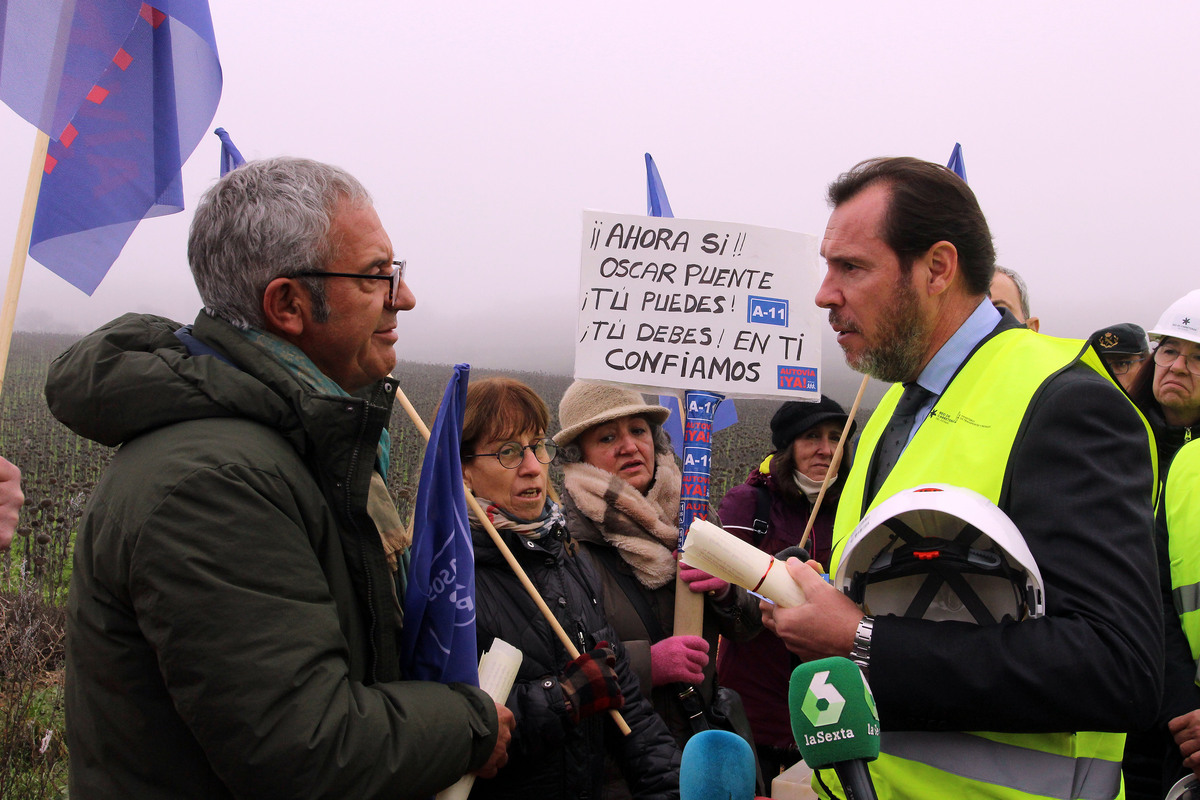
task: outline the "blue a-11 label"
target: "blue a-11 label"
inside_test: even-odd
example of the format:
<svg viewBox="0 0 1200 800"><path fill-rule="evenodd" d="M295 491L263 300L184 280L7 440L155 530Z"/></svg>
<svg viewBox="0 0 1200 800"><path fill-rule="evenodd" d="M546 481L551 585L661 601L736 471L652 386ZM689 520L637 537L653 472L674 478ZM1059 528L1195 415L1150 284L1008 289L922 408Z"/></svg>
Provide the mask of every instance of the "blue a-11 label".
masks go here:
<svg viewBox="0 0 1200 800"><path fill-rule="evenodd" d="M749 295L748 302L747 322L787 327L788 323L788 301L784 299L772 298Z"/></svg>
<svg viewBox="0 0 1200 800"><path fill-rule="evenodd" d="M817 374L817 368L779 365L778 370L778 388L799 391L816 391L818 387Z"/></svg>

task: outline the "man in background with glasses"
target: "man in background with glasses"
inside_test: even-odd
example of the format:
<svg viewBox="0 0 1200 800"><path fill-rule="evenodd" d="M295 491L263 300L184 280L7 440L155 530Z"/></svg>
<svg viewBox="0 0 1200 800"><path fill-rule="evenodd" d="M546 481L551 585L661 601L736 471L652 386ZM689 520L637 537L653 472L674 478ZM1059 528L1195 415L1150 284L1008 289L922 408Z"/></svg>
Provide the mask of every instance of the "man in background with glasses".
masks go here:
<svg viewBox="0 0 1200 800"><path fill-rule="evenodd" d="M45 394L55 415L80 435L120 448L95 491L78 533L68 613L66 708L72 796L95 798L331 797L424 799L471 771L491 776L506 762L513 715L475 687L403 680L397 655L402 618L395 553L404 548L404 528L384 484L399 312L416 304L391 243L362 184L339 168L303 159L279 158L249 163L227 174L207 192L196 211L189 238L188 257L205 308L190 327L149 315L126 315L73 345L51 368Z"/></svg>
<svg viewBox="0 0 1200 800"><path fill-rule="evenodd" d="M1149 338L1142 327L1132 323L1122 323L1103 328L1093 333L1088 341L1100 354L1102 359L1122 386L1127 392L1132 390L1134 377L1138 374L1137 367L1149 356Z"/></svg>

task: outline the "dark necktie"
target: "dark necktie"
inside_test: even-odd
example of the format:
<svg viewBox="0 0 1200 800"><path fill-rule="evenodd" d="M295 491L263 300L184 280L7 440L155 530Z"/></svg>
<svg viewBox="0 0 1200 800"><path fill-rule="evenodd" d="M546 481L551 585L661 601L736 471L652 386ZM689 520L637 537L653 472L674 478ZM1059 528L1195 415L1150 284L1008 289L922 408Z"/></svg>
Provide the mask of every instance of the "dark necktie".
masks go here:
<svg viewBox="0 0 1200 800"><path fill-rule="evenodd" d="M907 385L880 440L877 461L871 488L871 496L875 495L895 465L907 442L915 420L917 412L934 394L914 382Z"/></svg>

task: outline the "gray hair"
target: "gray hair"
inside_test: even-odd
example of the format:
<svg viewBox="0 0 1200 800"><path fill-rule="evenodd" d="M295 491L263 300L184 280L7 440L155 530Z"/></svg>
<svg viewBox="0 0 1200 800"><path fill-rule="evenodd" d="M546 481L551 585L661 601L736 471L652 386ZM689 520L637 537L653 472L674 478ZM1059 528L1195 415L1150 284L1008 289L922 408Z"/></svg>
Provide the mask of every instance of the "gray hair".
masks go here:
<svg viewBox="0 0 1200 800"><path fill-rule="evenodd" d="M1015 271L1009 268L998 265L995 266L996 272L1004 274L1012 280L1017 289L1022 312L1023 316L1028 320L1031 315L1028 287L1022 277Z"/></svg>
<svg viewBox="0 0 1200 800"><path fill-rule="evenodd" d="M196 210L189 233L188 254L190 267L206 310L240 328L263 327L262 298L264 290L273 279L326 268L334 260L338 243L330 240L329 234L335 213L343 202L358 207L370 205L371 198L360 182L341 168L307 159L280 157L249 162L225 175L204 194ZM313 298L313 315L319 323L329 316L323 282L317 278L301 279Z"/></svg>
<svg viewBox="0 0 1200 800"><path fill-rule="evenodd" d="M669 435L662 426L647 420L651 430L651 437L654 443L654 451L657 455L674 453ZM578 436L569 443L563 446L559 447L556 460L560 465L567 464L582 463L584 459L579 441Z"/></svg>

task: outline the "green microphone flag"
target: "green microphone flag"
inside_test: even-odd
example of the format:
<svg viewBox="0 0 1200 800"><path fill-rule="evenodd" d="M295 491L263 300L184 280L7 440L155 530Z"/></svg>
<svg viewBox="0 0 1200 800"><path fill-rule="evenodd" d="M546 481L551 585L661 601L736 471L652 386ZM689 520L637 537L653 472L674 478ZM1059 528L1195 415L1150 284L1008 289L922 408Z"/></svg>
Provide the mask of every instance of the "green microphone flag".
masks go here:
<svg viewBox="0 0 1200 800"><path fill-rule="evenodd" d="M788 700L793 734L805 761L811 768L818 769L857 759L874 760L879 755L880 741L879 718L871 691L857 666L847 658L833 657L801 664L794 671L790 680Z"/></svg>

